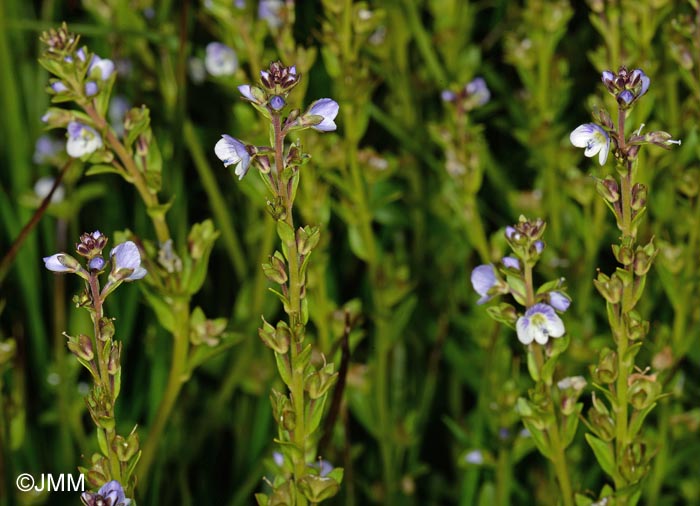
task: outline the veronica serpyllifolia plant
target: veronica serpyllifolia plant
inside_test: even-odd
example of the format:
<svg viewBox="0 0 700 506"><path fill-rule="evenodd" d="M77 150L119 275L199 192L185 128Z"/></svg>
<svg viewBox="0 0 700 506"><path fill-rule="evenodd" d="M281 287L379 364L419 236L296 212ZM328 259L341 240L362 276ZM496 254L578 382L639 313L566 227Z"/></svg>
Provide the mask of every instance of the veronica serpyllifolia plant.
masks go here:
<svg viewBox="0 0 700 506"><path fill-rule="evenodd" d="M514 256L505 256L498 265L486 264L478 266L472 271L471 280L473 288L480 296L477 304L484 304L499 296L509 295L525 310L520 310L508 302L492 305L487 309L491 317L515 329L518 340L527 347L527 362L529 372L535 383L527 398L518 398L516 409L541 454L552 462L559 487L562 504L569 506L574 504L573 491L565 451L573 440L578 424L578 417L583 405L577 401L586 383L582 378L565 378L555 382L554 375L559 356L567 349L569 342L564 323L559 314L567 311L571 302L566 290L563 278L547 282L536 288L533 279L533 270L545 248L543 237L546 225L542 219L529 220L521 216L518 223L505 229L505 236Z"/></svg>
<svg viewBox="0 0 700 506"><path fill-rule="evenodd" d="M132 493L136 482L133 470L141 454L135 427L126 438L118 434L116 428L115 405L120 392L121 380L121 343L114 339L115 329L113 319L105 316L104 303L108 296L123 283L142 279L148 273L141 265L141 256L138 246L133 242L127 241L114 247L106 260L103 253L109 239L99 231L82 234L75 248L82 261L66 253L56 253L43 259L46 268L57 273L74 273L85 281L85 290L74 299L77 306L87 309L93 322L93 335L68 336L68 349L89 372L93 383L90 392L86 397L88 410L96 427L100 452L91 456L90 467L81 469L91 486L100 489L97 494L82 494L85 504L108 504L128 506L121 483L128 493ZM107 273L107 281L101 286L99 278Z"/></svg>
<svg viewBox="0 0 700 506"><path fill-rule="evenodd" d="M612 501L618 506L636 504L641 494L641 483L647 473L654 450L649 447L644 437L643 422L655 405L663 389L654 374L647 374L648 369L637 371L635 359L649 330L649 323L636 309L643 294L647 275L658 252L652 236L644 245L638 243L638 229L646 212L648 188L638 180L638 152L643 145L652 144L668 149L681 142L666 132L658 131L642 134L643 124L628 136L625 122L635 104L644 97L650 86L650 78L640 69L629 70L623 66L616 72L605 70L600 77L607 90L617 101L617 122L613 121L608 111L602 110L595 115L596 122L580 125L570 135L571 144L585 149L585 155L589 157L599 154L599 164L605 166L610 151L615 162L614 172L596 180L596 189L614 216L621 235L619 243L612 245L613 254L620 265L611 276L599 271L594 283L601 296L605 299L613 346L600 350L598 364L592 367L592 380L601 396L593 396L587 424L590 432L586 437L601 468L613 481L614 491L606 486L599 495L599 500ZM580 497L580 504L593 504L593 499Z"/></svg>
<svg viewBox="0 0 700 506"><path fill-rule="evenodd" d="M310 128L322 132L336 130L335 120L339 107L334 100L327 98L316 100L303 112L297 109L289 110L287 97L301 79L295 67L275 62L262 72L259 85L243 85L238 87L243 99L249 102L270 124L271 146L254 146L228 135L223 135L214 148L215 153L226 167L233 166L235 175L241 180L253 166L269 192L268 210L277 223L277 232L282 245L281 251L276 251L262 267L267 278L281 288L273 291L280 299L288 319L273 325L264 320L259 335L264 344L273 350L278 371L289 392L273 390L270 396L274 418L278 425L278 441L283 458L280 472L270 484L273 490L270 494L255 494L260 506L282 504L316 504L338 493L343 474L343 468L336 468L324 475L316 464L315 434L320 425L327 396L337 377L333 363L312 363L312 345L306 338L306 326L309 318L306 291L306 276L309 257L319 241L321 230L313 226L295 228L293 209L302 165L308 158L298 141L285 146L285 139L289 133Z"/></svg>

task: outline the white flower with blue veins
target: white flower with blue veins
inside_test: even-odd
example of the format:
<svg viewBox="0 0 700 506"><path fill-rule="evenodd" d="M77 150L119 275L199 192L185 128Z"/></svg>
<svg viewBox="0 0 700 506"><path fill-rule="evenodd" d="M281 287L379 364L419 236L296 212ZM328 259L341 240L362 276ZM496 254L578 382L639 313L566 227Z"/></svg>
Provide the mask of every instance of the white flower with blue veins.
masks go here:
<svg viewBox="0 0 700 506"><path fill-rule="evenodd" d="M601 166L605 164L610 148L610 138L606 131L598 125L593 123L586 123L576 128L570 135L570 141L576 147L585 148L584 155L587 157L592 157L599 153L599 162Z"/></svg>
<svg viewBox="0 0 700 506"><path fill-rule="evenodd" d="M239 177L239 180L243 178L247 172L250 164L250 155L244 143L228 135L224 134L215 146L215 155L223 162L225 167L232 165L236 165L234 173Z"/></svg>
<svg viewBox="0 0 700 506"><path fill-rule="evenodd" d="M563 336L565 332L565 328L563 322L552 307L544 303L539 303L528 308L524 315L519 318L516 323L517 336L520 342L527 345L534 341L542 345L546 344L550 338L557 338Z"/></svg>
<svg viewBox="0 0 700 506"><path fill-rule="evenodd" d="M142 278L148 273L141 265L141 258L139 250L136 244L131 241L127 241L116 246L111 250L110 255L113 263L112 270L116 278L127 282L137 280Z"/></svg>
<svg viewBox="0 0 700 506"><path fill-rule="evenodd" d="M103 146L102 140L99 134L91 127L75 121L71 121L67 127L67 131L68 139L66 145L66 150L69 156L75 158L79 158L92 153Z"/></svg>
<svg viewBox="0 0 700 506"><path fill-rule="evenodd" d="M216 77L233 75L238 68L238 61L237 56L234 50L224 44L217 42L210 42L206 48L205 67L208 73Z"/></svg>

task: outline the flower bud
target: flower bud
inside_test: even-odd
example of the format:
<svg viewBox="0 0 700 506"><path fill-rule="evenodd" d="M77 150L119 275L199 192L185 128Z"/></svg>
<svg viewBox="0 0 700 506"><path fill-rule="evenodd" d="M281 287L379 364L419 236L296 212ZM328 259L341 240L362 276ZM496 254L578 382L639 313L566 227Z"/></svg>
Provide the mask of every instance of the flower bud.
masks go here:
<svg viewBox="0 0 700 506"><path fill-rule="evenodd" d="M610 441L614 438L615 432L614 424L612 418L606 413L602 413L595 409L595 406L588 409L588 420L593 427L597 436L604 441Z"/></svg>
<svg viewBox="0 0 700 506"><path fill-rule="evenodd" d="M595 382L601 384L611 384L617 379L618 371L617 356L616 352L608 348L603 348L600 353L599 356L598 364L593 371L593 377Z"/></svg>
<svg viewBox="0 0 700 506"><path fill-rule="evenodd" d="M331 362L321 369L313 373L307 377L305 388L308 392L311 399L317 399L323 396L338 379L338 373L334 371L334 366Z"/></svg>
<svg viewBox="0 0 700 506"><path fill-rule="evenodd" d="M310 474L306 474L301 479L298 486L303 495L313 504L317 504L332 497L338 493L340 486L336 479L329 477L323 477Z"/></svg>
<svg viewBox="0 0 700 506"><path fill-rule="evenodd" d="M635 256L631 248L627 246L621 246L616 244L612 246L614 255L617 261L624 266L630 265L634 260Z"/></svg>
<svg viewBox="0 0 700 506"><path fill-rule="evenodd" d="M88 336L84 334L80 334L77 338L68 335L68 341L67 345L70 351L79 358L88 362L94 358L94 353L92 339Z"/></svg>
<svg viewBox="0 0 700 506"><path fill-rule="evenodd" d="M316 247L320 240L320 231L318 227L312 227L308 226L303 228L301 226L296 233L296 239L298 250L300 255L307 255Z"/></svg>
<svg viewBox="0 0 700 506"><path fill-rule="evenodd" d="M619 186L616 180L612 176L608 176L604 179L596 179L596 190L607 202L612 203L619 201L620 197L619 190Z"/></svg>
<svg viewBox="0 0 700 506"><path fill-rule="evenodd" d="M628 394L628 398L631 405L638 410L643 410L655 402L661 392L661 385L656 380L656 375L631 374L628 380L629 387Z"/></svg>
<svg viewBox="0 0 700 506"><path fill-rule="evenodd" d="M272 282L282 285L287 282L288 278L284 261L279 257L279 253L275 253L275 255L269 257L269 262L262 264L263 273Z"/></svg>
<svg viewBox="0 0 700 506"><path fill-rule="evenodd" d="M121 343L112 343L110 350L108 363L107 368L108 373L113 376L119 372L120 366L120 361Z"/></svg>
<svg viewBox="0 0 700 506"><path fill-rule="evenodd" d="M598 272L598 278L593 281L595 286L599 292L606 300L612 304L618 304L621 299L623 287L622 282L615 273L611 278L601 272Z"/></svg>
<svg viewBox="0 0 700 506"><path fill-rule="evenodd" d="M632 189L632 197L630 206L633 210L638 211L645 207L647 202L647 186L641 183L636 183Z"/></svg>

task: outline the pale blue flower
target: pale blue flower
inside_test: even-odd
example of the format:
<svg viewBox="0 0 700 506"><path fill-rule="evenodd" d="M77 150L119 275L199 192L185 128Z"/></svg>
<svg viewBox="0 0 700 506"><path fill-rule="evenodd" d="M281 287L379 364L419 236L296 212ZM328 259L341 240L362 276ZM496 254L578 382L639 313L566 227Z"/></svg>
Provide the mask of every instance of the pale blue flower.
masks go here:
<svg viewBox="0 0 700 506"><path fill-rule="evenodd" d="M139 250L136 244L131 241L127 241L116 246L111 250L110 255L112 262L112 272L116 278L125 281L131 281L143 278L148 273L141 265L141 258Z"/></svg>
<svg viewBox="0 0 700 506"><path fill-rule="evenodd" d="M566 295L561 292L557 291L553 291L549 293L549 304L556 310L561 312L565 312L570 307L571 301Z"/></svg>
<svg viewBox="0 0 700 506"><path fill-rule="evenodd" d="M215 153L220 160L224 163L225 167L232 165L236 165L234 173L241 179L245 176L249 168L251 158L244 143L228 135L224 134L215 146Z"/></svg>
<svg viewBox="0 0 700 506"><path fill-rule="evenodd" d="M80 267L78 261L71 256L64 253L58 253L44 258L43 259L46 268L51 271L60 273L65 272L75 272Z"/></svg>
<svg viewBox="0 0 700 506"><path fill-rule="evenodd" d="M334 121L338 113L339 109L338 103L331 99L327 98L322 98L312 103L306 115L322 116L321 121L313 125L312 128L318 131L325 132L336 130L337 127Z"/></svg>
<svg viewBox="0 0 700 506"><path fill-rule="evenodd" d="M37 180L34 186L34 191L37 197L42 201L46 198L53 187L56 179L50 176L46 176ZM65 189L60 183L56 188L51 198L51 203L58 203L64 200L65 194Z"/></svg>
<svg viewBox="0 0 700 506"><path fill-rule="evenodd" d="M238 89L241 94L243 98L249 101L257 103L258 102L254 95L253 94L251 89L251 85L245 84L247 85L242 85L238 86Z"/></svg>
<svg viewBox="0 0 700 506"><path fill-rule="evenodd" d="M488 88L484 79L480 77L477 77L465 86L465 91L468 97L472 98L476 106L480 106L486 104L490 100L491 94L489 88Z"/></svg>
<svg viewBox="0 0 700 506"><path fill-rule="evenodd" d="M92 153L103 146L102 140L99 134L91 127L75 121L71 121L67 127L67 131L68 139L66 144L66 148L68 155L74 158L79 158Z"/></svg>
<svg viewBox="0 0 700 506"><path fill-rule="evenodd" d="M489 295L489 291L497 284L497 279L495 270L493 265L489 264L485 264L475 267L471 274L471 282L474 289L481 297L476 303L480 305L483 304L492 298L492 295Z"/></svg>
<svg viewBox="0 0 700 506"><path fill-rule="evenodd" d="M465 462L470 464L477 465L482 465L484 462L484 458L483 453L479 450L471 450L465 454L464 459Z"/></svg>
<svg viewBox="0 0 700 506"><path fill-rule="evenodd" d="M281 97L278 95L276 95L271 98L269 103L271 108L276 111L280 111L286 104L285 100Z"/></svg>
<svg viewBox="0 0 700 506"><path fill-rule="evenodd" d="M206 78L206 69L204 61L200 58L195 56L189 58L188 63L188 69L189 75L192 80L195 84L201 84Z"/></svg>
<svg viewBox="0 0 700 506"><path fill-rule="evenodd" d="M110 123L115 132L119 137L123 136L125 131L124 122L125 117L130 108L130 104L127 98L122 95L116 95L112 97L109 105L108 116Z"/></svg>
<svg viewBox="0 0 700 506"><path fill-rule="evenodd" d="M266 21L271 30L277 29L281 27L283 23L281 16L281 12L285 2L281 0L260 0L258 6L258 17L263 20Z"/></svg>
<svg viewBox="0 0 700 506"><path fill-rule="evenodd" d="M527 309L524 316L521 316L516 323L517 336L520 342L527 345L534 341L542 345L546 344L550 337L555 338L563 336L565 332L565 328L563 322L552 307L544 303L538 303Z"/></svg>
<svg viewBox="0 0 700 506"><path fill-rule="evenodd" d="M42 135L37 139L33 156L34 163L41 164L48 163L59 153L64 149L64 143L58 139L54 139L48 135Z"/></svg>
<svg viewBox="0 0 700 506"><path fill-rule="evenodd" d="M62 82L61 81L58 81L51 83L50 88L56 93L60 93L64 92L68 90L67 86Z"/></svg>
<svg viewBox="0 0 700 506"><path fill-rule="evenodd" d="M518 259L514 257L509 256L505 256L502 260L503 265L508 268L511 268L516 270L520 270L520 263Z"/></svg>
<svg viewBox="0 0 700 506"><path fill-rule="evenodd" d="M216 77L227 76L234 74L238 67L238 59L234 50L226 45L219 42L210 42L206 48L205 67L208 73Z"/></svg>
<svg viewBox="0 0 700 506"><path fill-rule="evenodd" d="M587 123L579 126L570 134L570 140L573 145L580 148L585 148L584 155L587 157L592 157L599 153L599 161L600 165L605 165L610 148L610 137L604 129L595 123Z"/></svg>
<svg viewBox="0 0 700 506"><path fill-rule="evenodd" d="M89 81L85 83L85 92L86 96L90 97L96 95L98 92L98 88L97 84L93 81Z"/></svg>
<svg viewBox="0 0 700 506"><path fill-rule="evenodd" d="M131 500L126 498L124 491L120 483L115 480L113 480L103 485L96 493L84 492L81 496L81 500L85 506L130 506Z"/></svg>
<svg viewBox="0 0 700 506"><path fill-rule="evenodd" d="M98 77L103 81L107 80L111 76L115 69L115 65L113 61L106 58L102 58L95 54L93 54L90 64L88 68L88 75L94 77Z"/></svg>

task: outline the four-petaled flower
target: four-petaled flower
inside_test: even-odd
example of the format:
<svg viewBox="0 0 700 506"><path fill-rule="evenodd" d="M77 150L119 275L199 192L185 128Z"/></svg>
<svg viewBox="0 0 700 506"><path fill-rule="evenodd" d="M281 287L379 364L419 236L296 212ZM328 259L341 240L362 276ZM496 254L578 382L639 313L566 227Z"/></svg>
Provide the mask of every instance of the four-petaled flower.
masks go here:
<svg viewBox="0 0 700 506"><path fill-rule="evenodd" d="M480 305L485 303L491 299L493 295L489 295L489 291L497 284L497 279L495 270L493 265L489 264L485 264L475 267L471 274L471 282L474 289L481 297L476 303Z"/></svg>
<svg viewBox="0 0 700 506"><path fill-rule="evenodd" d="M238 67L238 59L234 50L226 45L218 42L212 42L207 45L206 49L205 66L207 71L214 76L228 76L234 74Z"/></svg>
<svg viewBox="0 0 700 506"><path fill-rule="evenodd" d="M115 480L113 480L103 485L96 493L84 492L81 496L81 500L85 506L128 506L131 504L131 500L126 498L124 491L120 483Z"/></svg>
<svg viewBox="0 0 700 506"><path fill-rule="evenodd" d="M123 281L132 281L143 278L148 272L141 266L141 258L139 250L135 243L131 241L127 241L116 246L111 250L110 255L112 259L112 274L116 278Z"/></svg>
<svg viewBox="0 0 700 506"><path fill-rule="evenodd" d="M570 135L570 140L573 145L580 148L585 148L584 155L587 157L592 157L599 153L599 159L600 165L604 165L607 159L610 147L610 138L606 131L600 126L594 123L586 123L576 128Z"/></svg>
<svg viewBox="0 0 700 506"><path fill-rule="evenodd" d="M249 167L251 158L245 144L238 140L228 135L224 134L215 146L215 155L223 162L225 167L236 164L234 173L241 179L246 175Z"/></svg>
<svg viewBox="0 0 700 506"><path fill-rule="evenodd" d="M316 121L311 127L316 130L323 132L334 131L337 127L334 121L338 113L339 109L338 103L331 99L327 98L322 98L312 103L306 115L308 115L321 117L321 119Z"/></svg>
<svg viewBox="0 0 700 506"><path fill-rule="evenodd" d="M528 308L523 317L519 317L516 323L517 336L520 342L527 345L534 341L542 345L546 344L550 338L557 338L563 336L565 332L565 328L562 320L556 313L553 307L544 303L538 303Z"/></svg>
<svg viewBox="0 0 700 506"><path fill-rule="evenodd" d="M71 121L67 127L67 131L68 139L66 144L66 148L68 155L74 158L78 158L92 153L103 146L102 140L99 134L91 127L75 121Z"/></svg>

